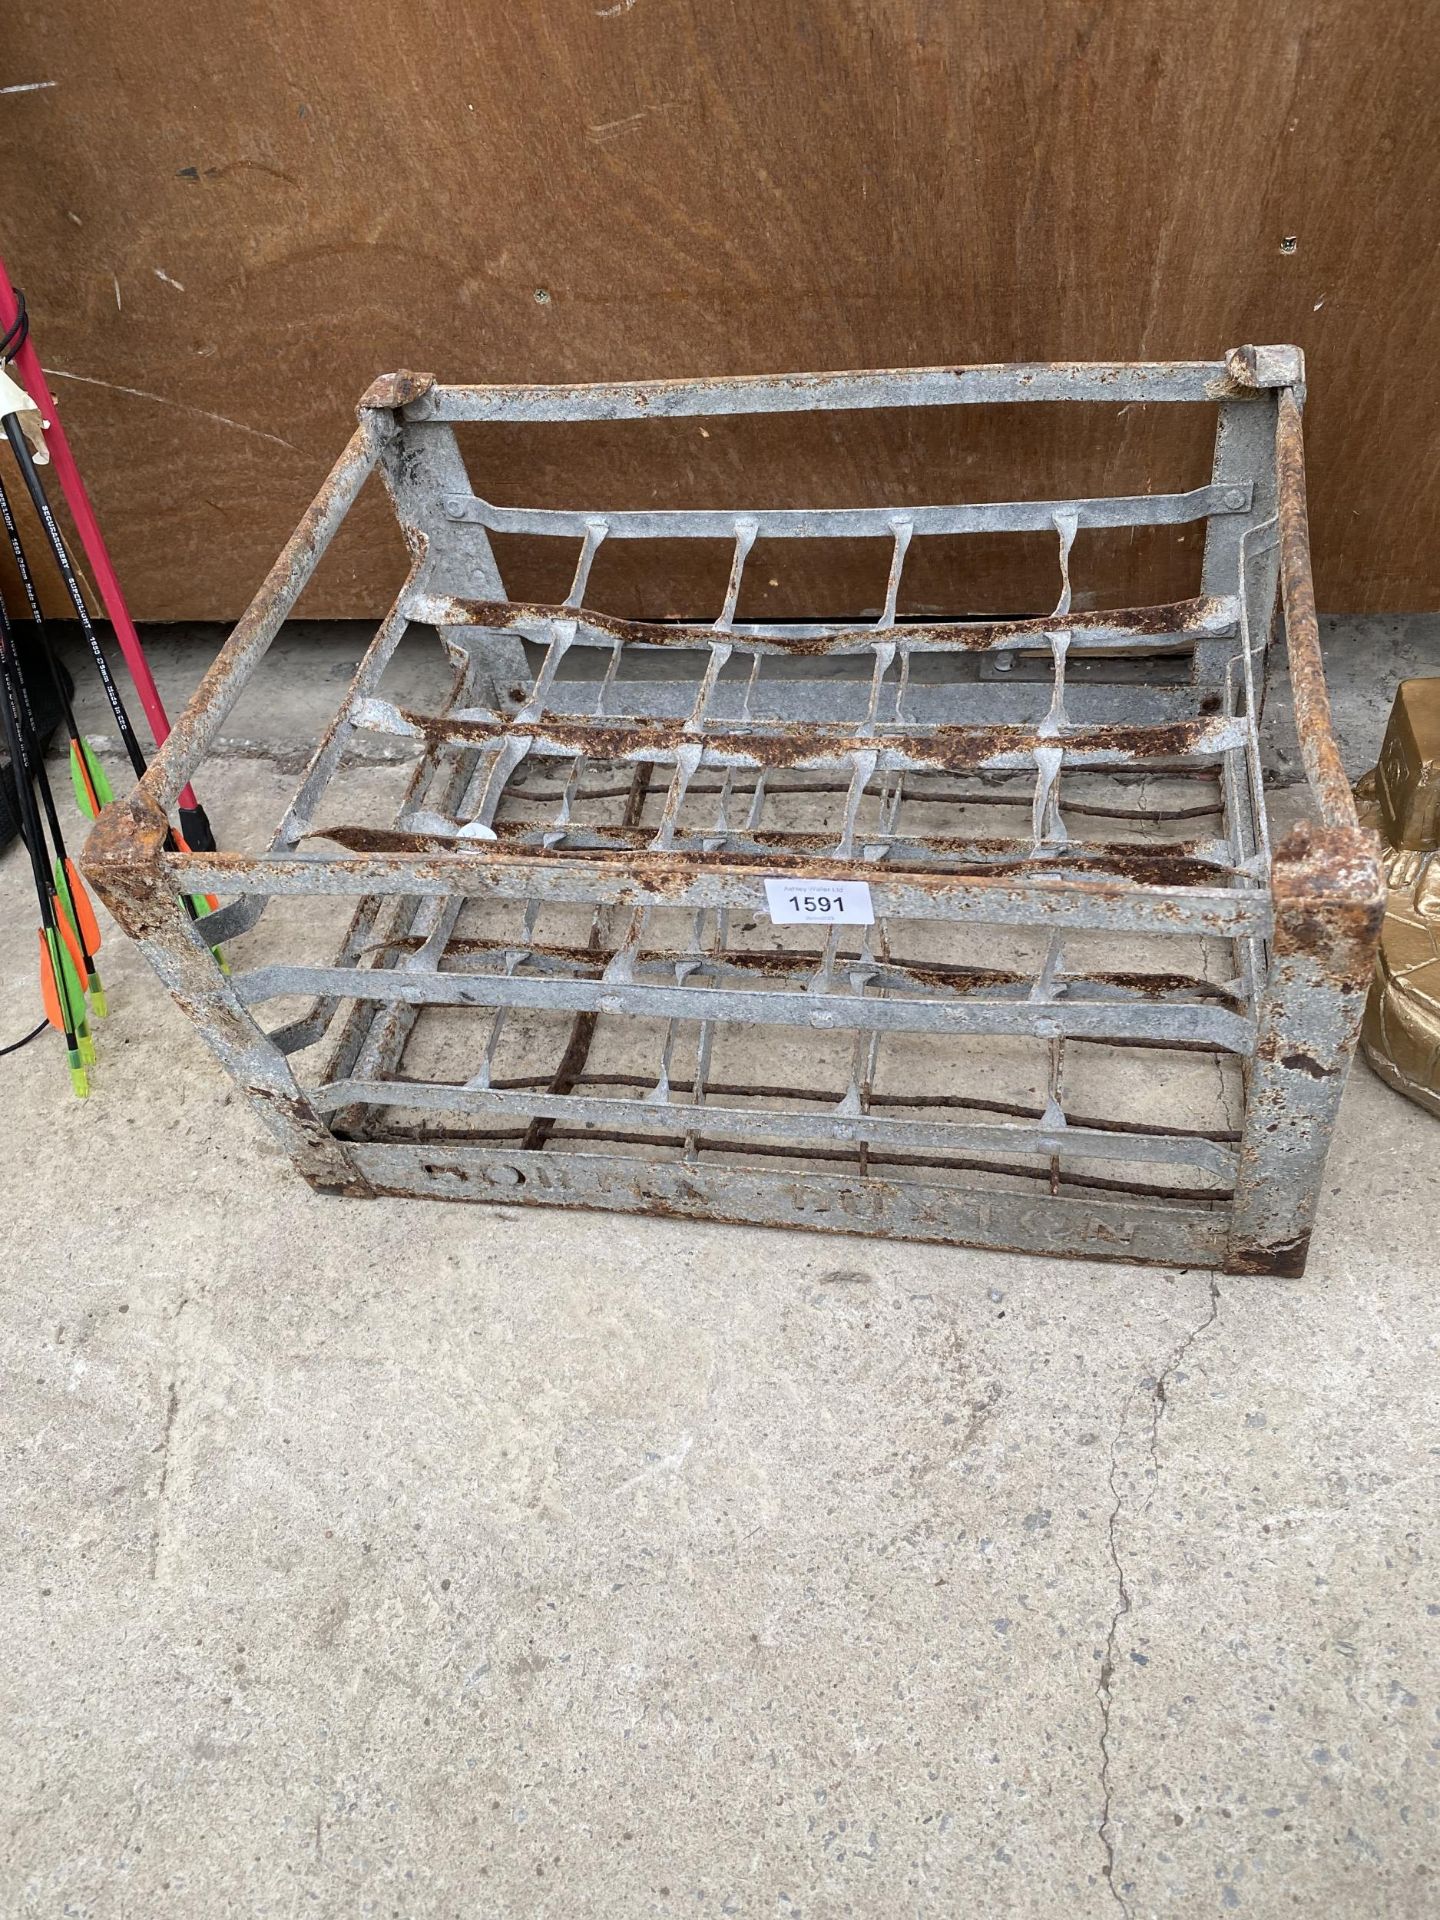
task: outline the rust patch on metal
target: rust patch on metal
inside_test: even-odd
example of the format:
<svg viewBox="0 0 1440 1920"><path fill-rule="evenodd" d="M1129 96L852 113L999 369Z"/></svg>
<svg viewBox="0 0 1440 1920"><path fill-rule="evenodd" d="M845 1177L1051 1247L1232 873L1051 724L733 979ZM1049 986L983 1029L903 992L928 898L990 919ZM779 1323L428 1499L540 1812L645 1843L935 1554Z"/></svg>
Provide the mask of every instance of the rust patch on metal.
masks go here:
<svg viewBox="0 0 1440 1920"><path fill-rule="evenodd" d="M1379 837L1360 828L1322 828L1303 821L1273 851L1271 883L1275 906L1274 954L1278 961L1292 955L1307 955L1321 962L1330 976L1357 988L1368 982L1385 909L1386 893L1380 863Z"/></svg>
<svg viewBox="0 0 1440 1920"><path fill-rule="evenodd" d="M527 722L515 719L464 720L399 709L402 719L431 746L528 738L563 753L616 761L699 747L720 751L759 768L795 768L889 749L917 764L943 771L973 771L1001 757L1060 747L1070 754L1103 754L1145 763L1184 758L1209 751L1217 723L1207 720L1164 721L1146 725L1107 723L1074 727L1066 734L1050 736L1019 724L944 725L860 733L818 722L783 722L766 729L691 730L683 719L635 717L622 724L573 720L565 715Z"/></svg>
<svg viewBox="0 0 1440 1920"><path fill-rule="evenodd" d="M140 865L153 869L158 863L168 829L165 815L139 789L103 808L89 832L82 855L83 864L98 878L114 869L128 870Z"/></svg>
<svg viewBox="0 0 1440 1920"><path fill-rule="evenodd" d="M1296 727L1304 764L1328 825L1353 828L1358 824L1352 791L1336 744L1324 671L1311 571L1302 427L1299 407L1293 394L1285 390L1279 397L1276 436L1280 566L1287 646Z"/></svg>
<svg viewBox="0 0 1440 1920"><path fill-rule="evenodd" d="M140 787L102 810L90 831L80 857L81 870L129 937L141 940L173 917L174 897L165 885L162 861L169 823Z"/></svg>
<svg viewBox="0 0 1440 1920"><path fill-rule="evenodd" d="M1257 394L1265 390L1304 384L1304 358L1300 350L1292 346L1260 345L1243 345L1229 350L1225 356L1225 390L1231 394Z"/></svg>
<svg viewBox="0 0 1440 1920"><path fill-rule="evenodd" d="M899 856L879 861L832 856L834 839L816 835L814 847L779 844L761 851L725 850L724 864L740 874L751 869L770 875L813 873L821 855L827 877L884 880L1002 879L1047 874L1134 886L1222 886L1228 871L1178 849L1174 855L1121 844L1079 850L1070 842L1050 852L982 860L955 855L940 863ZM511 845L512 835L497 826L497 842L460 843L441 837L391 829L349 825L317 829L305 838L323 838L360 855L446 853L482 864L496 860L583 863L623 850L627 869L648 887L678 890L713 868L713 857L698 849L655 850L646 843L654 834L625 841L616 829L615 847ZM944 851L946 841L926 835L926 846ZM956 840L956 846L984 846L984 842Z"/></svg>
<svg viewBox="0 0 1440 1920"><path fill-rule="evenodd" d="M356 1169L343 1181L335 1178L337 1152L333 1138L304 1096L290 1096L272 1087L251 1082L244 1089L261 1107L288 1122L298 1136L307 1136L310 1145L299 1150L298 1165L310 1184L347 1197L373 1198L374 1189Z"/></svg>
<svg viewBox="0 0 1440 1920"><path fill-rule="evenodd" d="M374 883L374 889L406 894L417 888L456 887L504 869L538 866L555 856L503 854L478 861L473 854L452 852L396 857L392 868L383 852L328 864L325 870L352 873ZM752 872L713 856L644 852L628 857L624 867L628 883L617 890L616 904L643 905L650 894L681 897L698 879L749 880ZM878 873L873 862L826 860L826 876L864 878L881 885L893 880L918 893L945 893L961 881L978 892L1009 881L986 870L963 876L933 869L889 867ZM265 870L264 855L166 855L162 856L166 870L195 872L200 878L190 882L218 892L245 892ZM1163 896L1153 896L1145 902L1151 917L1193 930L1234 938L1237 928L1231 916L1202 909L1198 914ZM1080 870L1063 878L1068 898L1103 904L1122 902L1133 883ZM775 874L813 872L813 862L791 861L777 854L766 865ZM1042 867L1036 878L1057 879L1054 866Z"/></svg>
<svg viewBox="0 0 1440 1920"><path fill-rule="evenodd" d="M1279 1055L1279 1066L1294 1071L1301 1071L1318 1080L1329 1078L1336 1072L1335 1068L1324 1066L1311 1055L1303 1051L1293 1051Z"/></svg>
<svg viewBox="0 0 1440 1920"><path fill-rule="evenodd" d="M1300 1278L1304 1275L1311 1235L1308 1231L1295 1239L1272 1246L1242 1249L1228 1254L1222 1270L1230 1274L1284 1278Z"/></svg>
<svg viewBox="0 0 1440 1920"><path fill-rule="evenodd" d="M393 410L412 404L430 392L436 386L436 375L403 370L397 371L378 376L359 401L357 410Z"/></svg>
<svg viewBox="0 0 1440 1920"><path fill-rule="evenodd" d="M1081 641L1086 633L1124 627L1138 637L1185 637L1206 628L1216 616L1220 601L1198 596L1186 601L1118 610L1089 611L979 623L922 622L884 627L857 623L829 636L765 635L764 647L796 656L820 656L848 647L888 644L921 646L940 645L952 651L986 651L1006 641L1031 638L1042 648L1052 633L1066 633ZM427 605L432 622L500 630L562 620L579 622L622 644L685 648L709 647L725 637L711 625L649 622L613 617L597 610L548 603L474 600L438 595Z"/></svg>

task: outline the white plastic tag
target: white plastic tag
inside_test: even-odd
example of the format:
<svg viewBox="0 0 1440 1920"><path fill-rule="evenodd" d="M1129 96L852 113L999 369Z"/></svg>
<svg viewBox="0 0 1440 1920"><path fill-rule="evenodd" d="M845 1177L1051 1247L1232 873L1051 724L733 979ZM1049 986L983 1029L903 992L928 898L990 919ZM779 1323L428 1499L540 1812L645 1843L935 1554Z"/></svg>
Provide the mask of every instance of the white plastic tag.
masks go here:
<svg viewBox="0 0 1440 1920"><path fill-rule="evenodd" d="M0 418L13 414L17 415L22 430L31 447L32 455L36 465L48 464L50 456L44 439L42 417L39 409L26 390L0 366Z"/></svg>
<svg viewBox="0 0 1440 1920"><path fill-rule="evenodd" d="M873 924L874 916L870 885L865 882L816 879L787 879L765 879L766 902L772 923L778 925L811 924Z"/></svg>

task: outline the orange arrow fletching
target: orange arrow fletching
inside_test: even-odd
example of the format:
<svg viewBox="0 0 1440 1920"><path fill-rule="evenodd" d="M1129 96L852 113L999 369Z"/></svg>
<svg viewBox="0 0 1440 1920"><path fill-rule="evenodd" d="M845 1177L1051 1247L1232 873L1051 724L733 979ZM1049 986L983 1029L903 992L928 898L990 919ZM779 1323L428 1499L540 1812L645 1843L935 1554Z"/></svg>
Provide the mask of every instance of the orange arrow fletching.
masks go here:
<svg viewBox="0 0 1440 1920"><path fill-rule="evenodd" d="M67 858L62 865L56 862L56 877L62 900L75 925L86 952L92 956L100 951L101 936L93 905L73 860Z"/></svg>
<svg viewBox="0 0 1440 1920"><path fill-rule="evenodd" d="M40 975L43 1006L46 1018L51 1027L63 1032L67 1022L61 999L50 946L45 932L42 928L38 934L40 950Z"/></svg>
<svg viewBox="0 0 1440 1920"><path fill-rule="evenodd" d="M41 959L40 970L43 1005L48 1023L59 1031L78 1034L86 1026L84 990L70 954L57 936L42 928L39 933Z"/></svg>
<svg viewBox="0 0 1440 1920"><path fill-rule="evenodd" d="M83 979L87 971L85 959L77 934L62 904L62 895L57 892L51 894L57 930L78 976Z"/></svg>

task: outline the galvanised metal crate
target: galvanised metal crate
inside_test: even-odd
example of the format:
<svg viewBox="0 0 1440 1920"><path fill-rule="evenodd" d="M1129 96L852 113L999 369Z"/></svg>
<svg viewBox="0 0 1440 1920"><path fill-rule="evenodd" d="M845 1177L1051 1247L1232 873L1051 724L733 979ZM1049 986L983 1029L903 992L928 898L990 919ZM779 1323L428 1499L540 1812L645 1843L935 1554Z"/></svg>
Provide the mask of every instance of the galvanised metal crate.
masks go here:
<svg viewBox="0 0 1440 1920"><path fill-rule="evenodd" d="M102 895L314 1186L327 1191L568 1205L1287 1275L1303 1270L1327 1147L1360 1019L1383 899L1374 843L1360 828L1332 735L1311 592L1301 436L1302 360L1294 348L1238 348L1214 363L998 366L562 387L445 386L411 373L382 377L361 402L358 430L142 784L96 826L86 864ZM1212 474L1203 487L1128 497L1046 498L953 505L708 510L498 507L473 492L456 426L1055 403L1084 407L1208 403L1219 416ZM267 849L250 854L165 851L165 821L373 468L380 468L413 561ZM1055 543L1054 609L1025 618L919 617L904 612L906 560L933 537L1040 532ZM1199 594L1167 605L1078 611L1072 573L1077 533L1193 524L1204 533ZM747 561L756 542L870 542L877 592L864 618L753 618L742 613ZM729 582L702 620L613 618L590 582L607 542L727 541ZM1278 580L1312 820L1270 845L1257 734ZM377 740L408 756L403 794L380 823L336 816L334 776ZM564 599L507 599L495 552L513 534L568 540L575 570ZM355 902L337 956L288 960L266 944L287 896ZM409 629L433 629L454 671L448 696L419 711L387 697L385 675ZM183 897L203 890L225 903L197 926ZM301 1007L267 1031L256 1014L296 994Z"/></svg>

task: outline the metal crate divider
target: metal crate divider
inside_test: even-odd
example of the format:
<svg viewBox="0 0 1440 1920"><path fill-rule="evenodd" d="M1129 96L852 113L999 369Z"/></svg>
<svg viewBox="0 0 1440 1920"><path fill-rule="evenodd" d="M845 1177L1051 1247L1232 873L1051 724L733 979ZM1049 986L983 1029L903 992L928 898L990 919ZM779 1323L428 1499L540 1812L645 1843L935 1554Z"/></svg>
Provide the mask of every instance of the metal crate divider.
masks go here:
<svg viewBox="0 0 1440 1920"><path fill-rule="evenodd" d="M1214 363L949 369L567 388L440 387L426 376L387 375L367 393L351 443L145 779L96 826L86 861L98 889L313 1183L326 1190L569 1204L1273 1273L1302 1271L1326 1149L1359 1020L1383 900L1374 847L1359 829L1330 728L1309 577L1296 351L1245 347ZM500 508L473 495L453 429L461 421L581 420L1035 400L1219 402L1212 481L1187 493L895 509L585 512ZM265 855L167 853L163 823L370 471L381 467L414 560ZM1018 620L906 620L899 611L907 555L927 535L1041 530L1057 540L1058 598L1050 615ZM758 623L738 617L746 566L758 538L883 541L889 573L877 619ZM594 560L606 541L721 537L733 543L724 601L709 624L620 621L586 603ZM1079 529L1205 523L1201 594L1188 602L1119 612L1074 612L1070 560ZM1270 848L1257 731L1278 577L1315 822ZM1243 1082L1243 1112L1209 1117L1115 1113L1106 1089L1071 1090L1077 1052L1168 1071L1202 1060ZM336 963L219 968L209 946L259 926L273 897L316 892L358 898ZM360 735L412 741L419 757L391 828L316 820L331 780ZM782 935L767 926L763 879L783 876L868 881L875 924ZM490 535L565 535L577 543L574 579L558 606L507 600ZM379 693L395 648L414 624L436 628L456 669L449 701L436 712L403 711ZM977 1040L1038 1051L1032 1088L939 1084ZM440 1060L424 1042L426 1018L462 1009L475 1038ZM314 996L306 1014L267 1034L252 1009L293 993ZM301 1091L290 1057L329 1042L319 1086ZM230 901L197 932L181 897L203 889ZM825 1072L806 1055L832 1041Z"/></svg>

